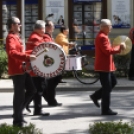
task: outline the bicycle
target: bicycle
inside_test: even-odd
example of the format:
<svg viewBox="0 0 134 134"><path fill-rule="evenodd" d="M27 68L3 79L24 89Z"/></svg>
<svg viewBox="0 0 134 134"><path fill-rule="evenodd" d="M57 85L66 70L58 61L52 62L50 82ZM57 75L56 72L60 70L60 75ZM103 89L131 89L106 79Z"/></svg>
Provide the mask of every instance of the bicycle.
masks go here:
<svg viewBox="0 0 134 134"><path fill-rule="evenodd" d="M99 79L99 75L98 73L94 71L94 63L95 57L90 56L86 55L83 55L82 50L81 51L80 46L76 46L78 47L75 47L74 55L70 55L73 57L77 57L79 58L80 56L81 60L81 65L82 69L75 69L75 67L73 67L69 70L67 71L72 71L74 75L74 76L77 80L83 84L92 84L96 83Z"/></svg>

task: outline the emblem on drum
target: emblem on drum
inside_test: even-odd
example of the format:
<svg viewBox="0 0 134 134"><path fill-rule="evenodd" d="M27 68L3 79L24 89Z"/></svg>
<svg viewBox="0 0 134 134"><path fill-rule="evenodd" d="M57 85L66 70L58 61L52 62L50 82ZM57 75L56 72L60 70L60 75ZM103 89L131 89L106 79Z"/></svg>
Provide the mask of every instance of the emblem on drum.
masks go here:
<svg viewBox="0 0 134 134"><path fill-rule="evenodd" d="M50 57L47 55L46 56L45 54L43 63L45 67L49 67L54 64L54 59Z"/></svg>

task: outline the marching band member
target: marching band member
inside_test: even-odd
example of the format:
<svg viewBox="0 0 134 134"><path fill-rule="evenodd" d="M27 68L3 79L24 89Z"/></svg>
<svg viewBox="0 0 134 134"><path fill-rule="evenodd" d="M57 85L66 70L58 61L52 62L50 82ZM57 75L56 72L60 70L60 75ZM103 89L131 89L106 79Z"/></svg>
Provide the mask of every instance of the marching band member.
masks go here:
<svg viewBox="0 0 134 134"><path fill-rule="evenodd" d="M47 79L45 81L45 87L46 85L43 95L44 99L46 100L49 106L61 106L62 104L63 103L58 103L56 99L56 88L58 84L61 80L62 79L62 75L59 75L53 78ZM47 42L54 42L54 40L52 36L52 34L54 30L54 25L52 21L48 20L46 22L46 31L44 37L44 41Z"/></svg>
<svg viewBox="0 0 134 134"><path fill-rule="evenodd" d="M73 48L74 48L75 44L71 43L70 44L67 37L69 33L69 28L65 26L61 26L60 31L60 32L56 37L55 42L60 45L61 45L66 55L67 55L69 54L69 50Z"/></svg>
<svg viewBox="0 0 134 134"><path fill-rule="evenodd" d="M14 89L13 104L13 125L21 127L23 126L24 121L22 113L25 106L33 96L35 94L36 90L34 86L31 78L30 75L23 70L22 63L24 61L28 62L28 61L36 59L37 58L33 55L29 55L24 52L23 47L22 41L19 34L21 25L20 22L19 18L15 17L10 17L12 18L8 19L7 23L9 30L9 32L6 38L6 50L8 58L8 73L11 77L13 82ZM26 92L25 90L26 88Z"/></svg>
<svg viewBox="0 0 134 134"><path fill-rule="evenodd" d="M128 76L129 80L134 80L134 28L131 28L129 32L129 38L131 39L132 43L131 57L130 60L131 58L129 66Z"/></svg>
<svg viewBox="0 0 134 134"><path fill-rule="evenodd" d="M112 90L115 86L117 82L115 75L114 76L115 67L113 59L113 54L116 54L121 52L121 48L123 51L126 47L124 43L122 43L119 45L113 48L109 40L108 35L110 32L112 28L112 25L110 20L108 19L102 19L101 22L100 27L100 31L97 36L95 40L95 71L97 71L98 72L100 76L100 80L102 87L90 96L91 99L97 107L100 107L98 100L101 99L101 114L104 115L115 115L118 113L113 111L110 108L110 94Z"/></svg>
<svg viewBox="0 0 134 134"><path fill-rule="evenodd" d="M32 77L34 82L36 85L37 90L37 94L35 96L33 100L34 100L34 115L46 115L41 112L41 97L42 95L47 102L49 106L59 106L63 104L59 103L58 103L55 97L56 96L56 92L55 89L61 79L62 76L60 75L53 78L47 79L46 79L39 77ZM38 20L35 25L35 29L33 33L30 36L27 43L26 50L32 52L35 46L39 45L40 43L47 42L54 42L53 38L52 37L52 33L54 29L54 25L52 21L47 20L46 23L46 25L42 27L42 25L41 25L36 28L36 26L40 21ZM30 112L29 105L27 105L26 109ZM45 85L45 88L42 86ZM33 71L32 74L30 75L33 75Z"/></svg>
<svg viewBox="0 0 134 134"><path fill-rule="evenodd" d="M45 24L46 23L42 20L37 20L34 26L34 30L31 34L27 41L26 46L26 48L27 52L32 53L33 50L35 46L37 46L44 42ZM37 76L32 72L30 72L30 73L32 77L32 79L37 90L37 92L33 98L34 106L34 111L33 115L37 116L36 115L48 116L50 114L48 113L42 113L42 105L41 98L43 94L43 90L44 90L42 86L44 82L44 78L42 77ZM28 105L27 104L27 108L28 112L30 110Z"/></svg>
<svg viewBox="0 0 134 134"><path fill-rule="evenodd" d="M60 33L56 36L55 41L56 43L60 45L63 49L66 55L70 54L69 53L69 50L73 48L74 48L75 44L73 43L69 43L68 39L67 35L68 37L69 32L69 28L65 26L61 26L60 31ZM61 79L60 83L67 83L65 82ZM75 51L76 53L76 50Z"/></svg>

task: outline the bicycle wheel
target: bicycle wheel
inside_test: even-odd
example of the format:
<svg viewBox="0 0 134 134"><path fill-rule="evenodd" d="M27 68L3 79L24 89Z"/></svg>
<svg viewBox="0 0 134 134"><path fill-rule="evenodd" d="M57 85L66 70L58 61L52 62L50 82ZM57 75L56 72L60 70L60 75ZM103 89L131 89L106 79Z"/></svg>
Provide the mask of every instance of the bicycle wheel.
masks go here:
<svg viewBox="0 0 134 134"><path fill-rule="evenodd" d="M83 84L92 84L96 83L99 79L99 74L98 73L94 71L94 58L93 57L85 56L84 58L83 56L81 62L82 66L82 70L75 70L73 71L75 76L77 80Z"/></svg>

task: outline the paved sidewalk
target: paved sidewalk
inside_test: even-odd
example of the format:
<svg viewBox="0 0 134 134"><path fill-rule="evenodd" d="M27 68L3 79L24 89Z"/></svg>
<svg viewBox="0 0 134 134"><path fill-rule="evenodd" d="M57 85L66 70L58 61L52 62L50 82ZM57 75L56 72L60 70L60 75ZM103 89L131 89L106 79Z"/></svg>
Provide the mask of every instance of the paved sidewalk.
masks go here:
<svg viewBox="0 0 134 134"><path fill-rule="evenodd" d="M67 89L67 91L71 90L69 91L75 91L75 90L79 91L83 91L83 90L87 91L91 90L95 90L99 88L101 86L99 80L97 83L89 85L83 84L82 84L79 82L74 78L69 78L71 79L62 79L68 83L61 83L57 86L57 90L59 91L63 91L61 90L66 91ZM115 88L116 89L122 89L126 88L130 89L134 89L134 81L131 81L126 78L117 78L118 82L118 83ZM10 79L0 79L0 92L11 92L13 91L13 87L12 80Z"/></svg>
<svg viewBox="0 0 134 134"><path fill-rule="evenodd" d="M61 91L57 91L57 100L63 104L61 107L48 107L44 99L42 99L43 107L43 111L46 112L50 112L50 116L46 117L40 116L32 116L33 111L32 104L31 102L31 106L30 108L32 111L31 115L24 111L25 114L24 118L28 123L32 123L36 125L36 128L38 128L42 130L43 134L90 134L88 131L89 128L89 124L93 124L93 122L98 122L103 121L101 122L110 121L118 121L122 120L126 122L130 121L129 122L134 120L134 91L132 90L114 90L111 95L111 108L119 113L115 116L101 116L101 109L96 107L93 103L89 98L89 94L92 94L93 91L65 91L67 92ZM12 124L12 118L11 116L13 112L12 109L12 103L13 93L11 92L9 93L0 93L0 124L4 123L11 124Z"/></svg>

